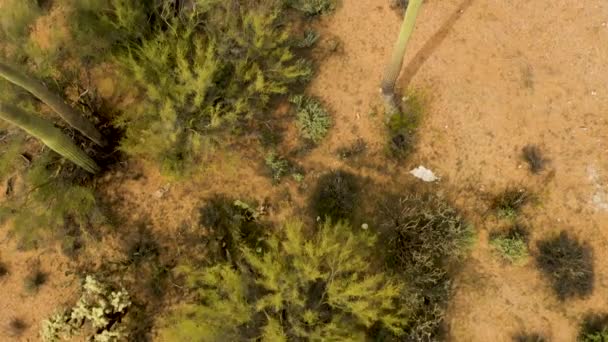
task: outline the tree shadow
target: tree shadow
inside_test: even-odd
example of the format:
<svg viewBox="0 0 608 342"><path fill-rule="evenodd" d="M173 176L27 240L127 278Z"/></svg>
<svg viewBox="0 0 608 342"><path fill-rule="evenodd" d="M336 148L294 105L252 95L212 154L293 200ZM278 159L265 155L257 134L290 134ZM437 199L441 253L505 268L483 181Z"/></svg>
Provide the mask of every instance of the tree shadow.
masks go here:
<svg viewBox="0 0 608 342"><path fill-rule="evenodd" d="M405 89L422 66L447 37L455 24L472 4L476 0L464 0L461 4L434 34L427 41L423 46L416 54L409 63L402 71L400 80L398 83L401 89Z"/></svg>

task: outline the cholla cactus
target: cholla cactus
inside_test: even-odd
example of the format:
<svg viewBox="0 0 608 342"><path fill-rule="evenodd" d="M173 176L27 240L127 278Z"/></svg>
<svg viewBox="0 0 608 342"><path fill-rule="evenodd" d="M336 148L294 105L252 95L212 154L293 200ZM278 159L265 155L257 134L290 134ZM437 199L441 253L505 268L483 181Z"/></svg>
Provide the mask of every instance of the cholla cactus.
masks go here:
<svg viewBox="0 0 608 342"><path fill-rule="evenodd" d="M61 336L72 337L84 324L88 323L94 328L97 333L89 337L89 341L97 341L101 342L118 341L124 339L127 335L122 326L116 324L110 325L111 322L110 317L114 317L125 314L127 309L131 304L130 297L128 293L124 288L118 291L113 291L106 285L97 281L93 276L87 276L83 285L83 292L80 298L74 307L64 313L56 314L48 320L44 322L41 333L44 341L49 342L58 341Z"/></svg>

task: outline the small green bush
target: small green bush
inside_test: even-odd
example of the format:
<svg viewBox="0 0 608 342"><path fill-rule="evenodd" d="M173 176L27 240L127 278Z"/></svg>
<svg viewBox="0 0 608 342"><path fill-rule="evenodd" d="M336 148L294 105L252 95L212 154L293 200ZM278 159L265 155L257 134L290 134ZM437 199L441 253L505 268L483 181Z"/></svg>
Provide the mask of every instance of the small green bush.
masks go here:
<svg viewBox="0 0 608 342"><path fill-rule="evenodd" d="M323 219L329 218L335 220L347 219L351 221L354 217L355 209L359 203L360 191L360 182L357 176L345 171L339 170L327 173L321 176L318 181L315 189L311 198L311 206L316 217Z"/></svg>
<svg viewBox="0 0 608 342"><path fill-rule="evenodd" d="M523 226L515 224L508 231L491 234L490 239L490 244L501 257L506 261L513 264L521 264L527 261L529 255L528 250L528 234L526 229Z"/></svg>
<svg viewBox="0 0 608 342"><path fill-rule="evenodd" d="M532 201L532 197L526 189L521 189L509 188L494 197L491 206L496 212L499 218L511 220L515 220L523 207Z"/></svg>
<svg viewBox="0 0 608 342"><path fill-rule="evenodd" d="M410 90L403 100L403 108L407 111L404 113L400 113L391 116L387 124L389 140L388 145L389 155L395 158L400 159L406 158L413 150L415 146L417 129L425 112L426 104L426 98L423 92L418 90Z"/></svg>
<svg viewBox="0 0 608 342"><path fill-rule="evenodd" d="M271 152L266 155L265 160L266 165L269 169L271 173L272 179L275 184L279 183L283 177L290 173L291 166L288 160L285 159L273 152Z"/></svg>
<svg viewBox="0 0 608 342"><path fill-rule="evenodd" d="M24 178L25 188L11 195L9 199L0 205L0 222L10 220L12 225L12 232L18 237L21 247L26 248L36 247L40 241L56 237L71 221L80 229L84 229L92 225L102 224L106 220L98 208L94 190L86 185L90 176L84 171L63 159L52 151L44 150L41 154L32 159L31 164L25 171Z"/></svg>
<svg viewBox="0 0 608 342"><path fill-rule="evenodd" d="M332 11L335 7L335 0L283 0L289 7L293 8L302 12L309 16L314 16L326 13Z"/></svg>
<svg viewBox="0 0 608 342"><path fill-rule="evenodd" d="M296 106L297 124L302 137L316 144L318 144L327 134L331 125L331 117L323 107L320 101L315 98L301 95L291 97L290 101Z"/></svg>
<svg viewBox="0 0 608 342"><path fill-rule="evenodd" d="M580 242L569 235L566 231L562 231L558 236L538 242L538 255L536 259L539 268L551 282L554 290L559 299L563 300L575 297L585 297L591 294L593 290L594 274L592 251L590 246Z"/></svg>
<svg viewBox="0 0 608 342"><path fill-rule="evenodd" d="M213 259L214 254L210 256L214 261L223 262L227 262L237 261L241 259L240 247L244 245L256 250L264 246L263 242L267 234L267 230L263 223L259 220L260 213L252 209L252 205L246 204L242 201L230 199L224 196L215 196L207 201L205 205L200 209L200 226L210 230L213 237L213 242L206 248L208 252L212 252L216 255L220 255L220 258Z"/></svg>
<svg viewBox="0 0 608 342"><path fill-rule="evenodd" d="M308 235L300 223L287 223L280 234L273 234L266 241L267 249L261 252L243 246L241 250L243 257L242 263L235 265L222 263L202 269L191 266L180 267L180 273L185 277L187 286L195 291L197 300L179 306L165 321L165 326L161 332L162 339L172 341L234 341L255 338L264 341L313 340L341 341L364 340L368 331L378 323L399 336L408 317L408 307L396 303L405 288L373 266L374 237L363 232L355 232L346 224L325 222L313 235Z"/></svg>
<svg viewBox="0 0 608 342"><path fill-rule="evenodd" d="M388 267L413 287L413 291L420 300L412 306L413 313L406 332L409 341L432 341L440 337L447 301L450 295L451 280L449 274L450 266L465 256L474 237L472 229L462 218L456 210L443 200L431 194L419 194L414 193L399 197L391 197L383 202L379 215L385 236L384 244Z"/></svg>
<svg viewBox="0 0 608 342"><path fill-rule="evenodd" d="M583 342L608 342L608 314L592 314L586 316L581 327L578 338L578 341Z"/></svg>

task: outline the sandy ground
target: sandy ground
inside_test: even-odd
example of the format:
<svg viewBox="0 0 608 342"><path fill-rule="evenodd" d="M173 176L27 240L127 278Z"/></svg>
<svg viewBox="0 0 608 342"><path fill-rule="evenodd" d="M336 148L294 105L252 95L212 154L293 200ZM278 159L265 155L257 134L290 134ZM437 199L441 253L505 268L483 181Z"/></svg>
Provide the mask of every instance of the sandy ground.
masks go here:
<svg viewBox="0 0 608 342"><path fill-rule="evenodd" d="M510 341L513 334L524 331L542 333L552 341L573 341L582 315L608 307L608 267L603 261L607 259L608 177L608 125L605 110L608 106L608 47L608 3L603 0L589 0L577 3L562 1L427 0L423 6L399 83L402 88L421 89L430 100L419 133L418 149L405 165L377 164L385 139L377 87L400 25L401 15L388 6L388 0L344 0L334 15L322 18L318 26L323 38L340 40L340 50L321 61L310 91L321 98L334 113L334 126L327 140L300 162L307 171L306 182L312 184L318 173L343 166L381 182L386 179L411 180L407 170L422 163L441 176L440 184L469 216L479 232L479 240L464 267L456 276L455 293L447 317L450 341ZM288 217L292 207L303 207L303 195L292 182L276 188L260 172L261 161L251 157L223 153L195 182L175 185L144 166L142 178L122 180L119 185L100 187L115 200L129 204L126 226L144 219L164 234L196 221L200 204L214 193L229 193L235 197L260 201L272 197L278 217ZM487 213L487 198L509 186L526 186L538 194L541 204L526 210L524 218L532 228L532 243L565 229L593 246L595 263L595 291L589 299L558 301L532 261L522 266L508 266L497 260L488 247L487 236L499 223ZM73 287L58 291L71 280L62 276L66 269L63 259L52 252L19 253L12 242L2 239L1 259L17 272L38 257L51 274L50 285L34 296L23 295L21 272L0 281L0 291L11 295L0 297L0 325L15 315L24 315L32 326L23 340L37 340L38 323L73 294ZM335 149L361 137L369 144L370 166L353 169L336 157ZM539 144L551 160L548 170L537 176L530 175L520 157L521 148L528 143ZM10 340L1 329L0 340Z"/></svg>

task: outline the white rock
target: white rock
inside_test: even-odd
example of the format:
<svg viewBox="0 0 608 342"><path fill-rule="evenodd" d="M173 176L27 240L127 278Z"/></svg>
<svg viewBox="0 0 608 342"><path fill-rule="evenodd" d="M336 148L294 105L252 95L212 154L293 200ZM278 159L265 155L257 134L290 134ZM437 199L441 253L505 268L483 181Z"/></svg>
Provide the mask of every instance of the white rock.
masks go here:
<svg viewBox="0 0 608 342"><path fill-rule="evenodd" d="M433 182L439 180L439 179L432 171L428 169L423 166L420 166L410 171L410 175L411 174L415 177L420 179L425 182Z"/></svg>

